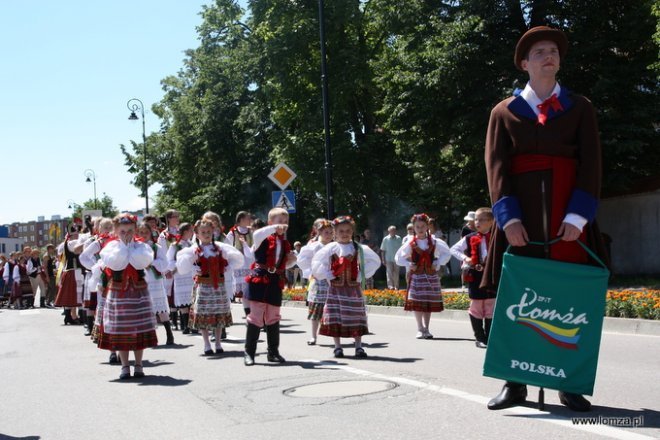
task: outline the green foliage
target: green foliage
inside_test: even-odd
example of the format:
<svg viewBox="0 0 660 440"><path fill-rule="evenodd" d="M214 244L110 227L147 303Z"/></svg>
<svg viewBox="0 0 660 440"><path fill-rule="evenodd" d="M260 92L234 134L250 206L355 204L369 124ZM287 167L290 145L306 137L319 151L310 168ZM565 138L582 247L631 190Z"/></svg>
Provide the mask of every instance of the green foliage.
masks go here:
<svg viewBox="0 0 660 440"><path fill-rule="evenodd" d="M114 205L113 199L111 197L104 193L103 196L96 201L94 199L90 199L86 201L81 205L75 205L73 216L77 217L82 219L82 210L92 210L101 209L103 217L107 217L111 218L115 216L119 213L118 209Z"/></svg>
<svg viewBox="0 0 660 440"><path fill-rule="evenodd" d="M604 190L612 192L627 187L633 180L656 173L660 152L654 124L658 106L658 47L660 43L659 4L651 0L581 0L539 1L346 0L327 2L325 11L332 151L336 213L351 213L361 227L381 232L388 223L401 224L415 211L425 211L439 217L442 228L458 227L465 211L489 204L483 159L483 147L490 108L526 82L526 75L513 67L512 56L516 40L531 25L548 24L565 29L572 44L559 76L562 84L592 100L598 110L604 150ZM298 175L292 186L296 193L298 213L291 218L293 235L307 231L312 220L325 212L324 149L317 0L249 0L247 12L234 0L218 0L202 9L198 48L189 50L180 72L162 80L164 98L151 109L162 121L160 131L147 137L148 181L162 184L155 209L178 208L189 221L210 209L220 213L226 223L232 223L235 212L245 208L265 218L274 186L265 177L275 164L284 160ZM143 188L144 145L121 146L137 187Z"/></svg>

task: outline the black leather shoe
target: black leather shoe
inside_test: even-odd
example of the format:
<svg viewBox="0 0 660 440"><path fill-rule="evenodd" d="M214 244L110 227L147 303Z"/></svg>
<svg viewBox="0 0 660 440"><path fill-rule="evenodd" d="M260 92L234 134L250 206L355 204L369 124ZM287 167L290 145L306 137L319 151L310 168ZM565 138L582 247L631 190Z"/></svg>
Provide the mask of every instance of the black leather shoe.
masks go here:
<svg viewBox="0 0 660 440"><path fill-rule="evenodd" d="M111 353L109 357L109 363L111 364L115 364L119 363L119 361L118 357L116 353Z"/></svg>
<svg viewBox="0 0 660 440"><path fill-rule="evenodd" d="M526 385L511 383L507 382L503 387L499 394L488 402L488 409L493 410L497 410L506 408L520 404L526 401L527 391Z"/></svg>
<svg viewBox="0 0 660 440"><path fill-rule="evenodd" d="M475 345L477 348L486 349L487 347L487 345L481 341L475 341Z"/></svg>
<svg viewBox="0 0 660 440"><path fill-rule="evenodd" d="M205 356L210 356L214 354L214 351L211 349L207 349L209 350L205 350L204 353Z"/></svg>
<svg viewBox="0 0 660 440"><path fill-rule="evenodd" d="M277 352L268 352L267 357L268 362L283 363L287 361Z"/></svg>
<svg viewBox="0 0 660 440"><path fill-rule="evenodd" d="M254 357L253 357L247 353L245 353L244 358L244 362L245 366L253 366L255 363Z"/></svg>
<svg viewBox="0 0 660 440"><path fill-rule="evenodd" d="M570 393L559 391L559 398L561 403L570 409L574 411L581 412L587 412L591 410L591 405L589 401L579 394Z"/></svg>

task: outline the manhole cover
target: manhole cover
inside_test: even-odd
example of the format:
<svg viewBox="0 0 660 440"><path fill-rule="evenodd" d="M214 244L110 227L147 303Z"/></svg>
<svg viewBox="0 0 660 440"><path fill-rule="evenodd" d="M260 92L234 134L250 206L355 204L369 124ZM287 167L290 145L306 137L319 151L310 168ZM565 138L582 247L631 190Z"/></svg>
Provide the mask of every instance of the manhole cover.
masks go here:
<svg viewBox="0 0 660 440"><path fill-rule="evenodd" d="M346 397L376 393L390 390L398 386L396 383L387 381L365 380L359 380L357 381L343 381L327 382L301 386L284 390L284 394L293 397L308 397L312 398L331 397Z"/></svg>

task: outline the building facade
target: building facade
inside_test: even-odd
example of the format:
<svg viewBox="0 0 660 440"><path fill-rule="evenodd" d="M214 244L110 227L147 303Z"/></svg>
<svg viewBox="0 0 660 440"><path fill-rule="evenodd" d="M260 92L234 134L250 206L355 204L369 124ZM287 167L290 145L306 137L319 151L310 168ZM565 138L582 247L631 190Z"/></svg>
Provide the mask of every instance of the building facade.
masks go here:
<svg viewBox="0 0 660 440"><path fill-rule="evenodd" d="M63 219L59 216L55 214L50 220L46 220L45 217L39 217L37 221L23 222L18 222L7 225L8 229L8 237L23 240L23 246L28 246L41 248L50 243L57 244L64 240L69 222L69 219Z"/></svg>

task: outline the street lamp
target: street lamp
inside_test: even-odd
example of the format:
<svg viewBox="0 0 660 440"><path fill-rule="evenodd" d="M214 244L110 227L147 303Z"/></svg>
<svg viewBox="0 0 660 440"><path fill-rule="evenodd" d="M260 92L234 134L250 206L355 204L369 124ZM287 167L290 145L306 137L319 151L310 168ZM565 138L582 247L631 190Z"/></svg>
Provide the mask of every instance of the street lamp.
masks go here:
<svg viewBox="0 0 660 440"><path fill-rule="evenodd" d="M127 107L131 112L128 120L138 120L139 118L136 113L137 111L141 111L142 122L144 162L143 166L144 182L144 187L143 189L145 197L145 214L149 214L148 187L147 162L147 150L146 139L145 120L144 105L140 99L132 98L127 103Z"/></svg>
<svg viewBox="0 0 660 440"><path fill-rule="evenodd" d="M92 169L88 169L84 171L84 175L86 176L86 182L88 183L93 182L94 194L94 209L98 209L97 197L96 188L96 177L95 173Z"/></svg>
<svg viewBox="0 0 660 440"><path fill-rule="evenodd" d="M320 39L321 61L322 95L323 107L324 134L325 148L325 166L326 188L327 200L328 218L333 219L335 215L334 210L333 180L332 175L332 161L330 139L329 101L328 94L328 85L326 55L325 33L324 18L324 0L318 0L319 14L319 27Z"/></svg>
<svg viewBox="0 0 660 440"><path fill-rule="evenodd" d="M75 210L77 206L81 206L74 201L70 199L67 200L68 209L73 209Z"/></svg>

